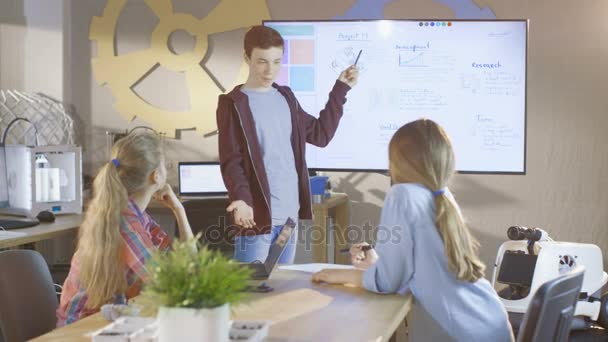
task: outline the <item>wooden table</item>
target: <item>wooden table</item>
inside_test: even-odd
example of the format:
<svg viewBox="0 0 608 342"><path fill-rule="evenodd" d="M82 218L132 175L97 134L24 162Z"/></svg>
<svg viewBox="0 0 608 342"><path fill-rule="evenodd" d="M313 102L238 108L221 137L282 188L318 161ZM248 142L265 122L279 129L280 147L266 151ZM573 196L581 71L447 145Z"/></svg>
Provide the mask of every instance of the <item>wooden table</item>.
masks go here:
<svg viewBox="0 0 608 342"><path fill-rule="evenodd" d="M410 296L390 295L379 295L357 288L311 283L311 273L277 269L267 283L274 288L273 292L262 294L252 294L248 303L234 307L232 318L238 320L271 320L272 323L267 341L340 341L387 341L405 317L410 308L411 300ZM34 340L35 341L90 341L85 335L108 324L98 313L65 327L53 331Z"/></svg>
<svg viewBox="0 0 608 342"><path fill-rule="evenodd" d="M45 223L41 222L39 225L27 228L10 230L7 232L21 232L27 234L25 235L7 238L3 238L0 234L0 249L13 247L36 242L43 240L55 238L77 230L84 218L84 214L67 214L65 215L58 215L54 223ZM2 215L0 218L5 219L19 219L18 217L12 216L6 216Z"/></svg>
<svg viewBox="0 0 608 342"><path fill-rule="evenodd" d="M314 263L329 263L328 252L328 239L329 239L327 222L328 216L334 219L333 235L334 247L334 263L339 264L350 264L350 256L347 254L341 254L339 249L348 248L347 234L347 230L350 224L350 218L349 209L350 205L348 196L343 193L331 193L330 197L323 200L323 202L313 204L313 226L312 237L312 259Z"/></svg>

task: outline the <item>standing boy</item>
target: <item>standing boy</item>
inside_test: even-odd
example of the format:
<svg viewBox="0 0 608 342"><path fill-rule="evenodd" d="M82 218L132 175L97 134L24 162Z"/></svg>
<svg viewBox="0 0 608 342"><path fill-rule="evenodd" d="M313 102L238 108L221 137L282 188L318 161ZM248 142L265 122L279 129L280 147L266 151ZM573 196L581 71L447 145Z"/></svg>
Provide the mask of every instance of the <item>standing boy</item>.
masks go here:
<svg viewBox="0 0 608 342"><path fill-rule="evenodd" d="M312 209L305 150L306 142L322 147L326 146L334 135L343 112L346 93L357 83L358 71L353 65L341 73L329 95L329 100L317 119L303 110L289 87L273 83L279 74L284 48L284 41L278 32L270 27L256 26L248 31L244 40L245 60L249 67L249 75L245 84L236 87L227 94L219 96L217 119L219 134L219 154L222 174L231 202L226 211L234 213L234 222L242 228L235 238L235 259L243 262L264 261L268 255L270 244L274 242L287 218L312 219ZM293 263L297 233L296 229L281 257L279 263Z"/></svg>

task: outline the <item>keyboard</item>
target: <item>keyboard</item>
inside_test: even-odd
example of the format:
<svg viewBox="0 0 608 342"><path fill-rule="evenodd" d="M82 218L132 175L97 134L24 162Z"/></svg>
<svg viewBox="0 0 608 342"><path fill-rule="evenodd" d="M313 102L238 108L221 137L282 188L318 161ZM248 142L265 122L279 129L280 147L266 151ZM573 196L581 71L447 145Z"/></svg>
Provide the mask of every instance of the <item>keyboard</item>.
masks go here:
<svg viewBox="0 0 608 342"><path fill-rule="evenodd" d="M0 219L0 230L6 230L19 229L31 227L38 225L39 223L38 221L18 220L14 220Z"/></svg>

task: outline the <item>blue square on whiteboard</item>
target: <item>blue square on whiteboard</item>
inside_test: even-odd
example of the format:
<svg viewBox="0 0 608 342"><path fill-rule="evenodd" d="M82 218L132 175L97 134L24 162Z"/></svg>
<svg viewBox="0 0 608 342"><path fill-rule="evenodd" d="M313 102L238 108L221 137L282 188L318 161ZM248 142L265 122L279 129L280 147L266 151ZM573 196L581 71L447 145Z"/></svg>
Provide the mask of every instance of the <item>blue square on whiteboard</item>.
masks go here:
<svg viewBox="0 0 608 342"><path fill-rule="evenodd" d="M310 66L297 67L291 66L289 72L289 76L290 86L292 90L297 91L314 91L314 67Z"/></svg>

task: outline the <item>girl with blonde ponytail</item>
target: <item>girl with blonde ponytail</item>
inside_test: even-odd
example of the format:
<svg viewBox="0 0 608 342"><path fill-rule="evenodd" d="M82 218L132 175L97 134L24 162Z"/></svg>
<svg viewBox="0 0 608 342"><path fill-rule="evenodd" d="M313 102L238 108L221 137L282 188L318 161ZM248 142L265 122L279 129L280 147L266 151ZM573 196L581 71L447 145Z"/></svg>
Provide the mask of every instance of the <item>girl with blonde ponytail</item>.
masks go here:
<svg viewBox="0 0 608 342"><path fill-rule="evenodd" d="M478 243L469 231L458 205L447 186L454 172L455 160L451 144L444 130L433 121L422 119L403 125L394 135L389 145L389 165L391 180L393 185L387 194L381 216L379 229L388 234L377 240L375 249L362 248L365 244L354 245L351 249L351 260L356 270L323 270L313 275L313 281L340 284L349 283L379 293L411 294L414 298L413 305L407 317L410 341L512 341L513 337L505 310L496 293L484 276L484 266L478 256Z"/></svg>
<svg viewBox="0 0 608 342"><path fill-rule="evenodd" d="M73 257L69 274L65 281L57 314L59 326L65 325L96 312L104 304L124 301L137 295L147 274L145 263L155 249L168 250L172 240L145 211L150 201L153 197L172 210L176 218L181 239L187 239L193 236L184 209L171 188L166 182L166 171L161 140L155 134L134 132L118 141L112 148L112 159L103 165L95 178L93 185L93 197L86 211L85 218L80 228L77 249Z"/></svg>

